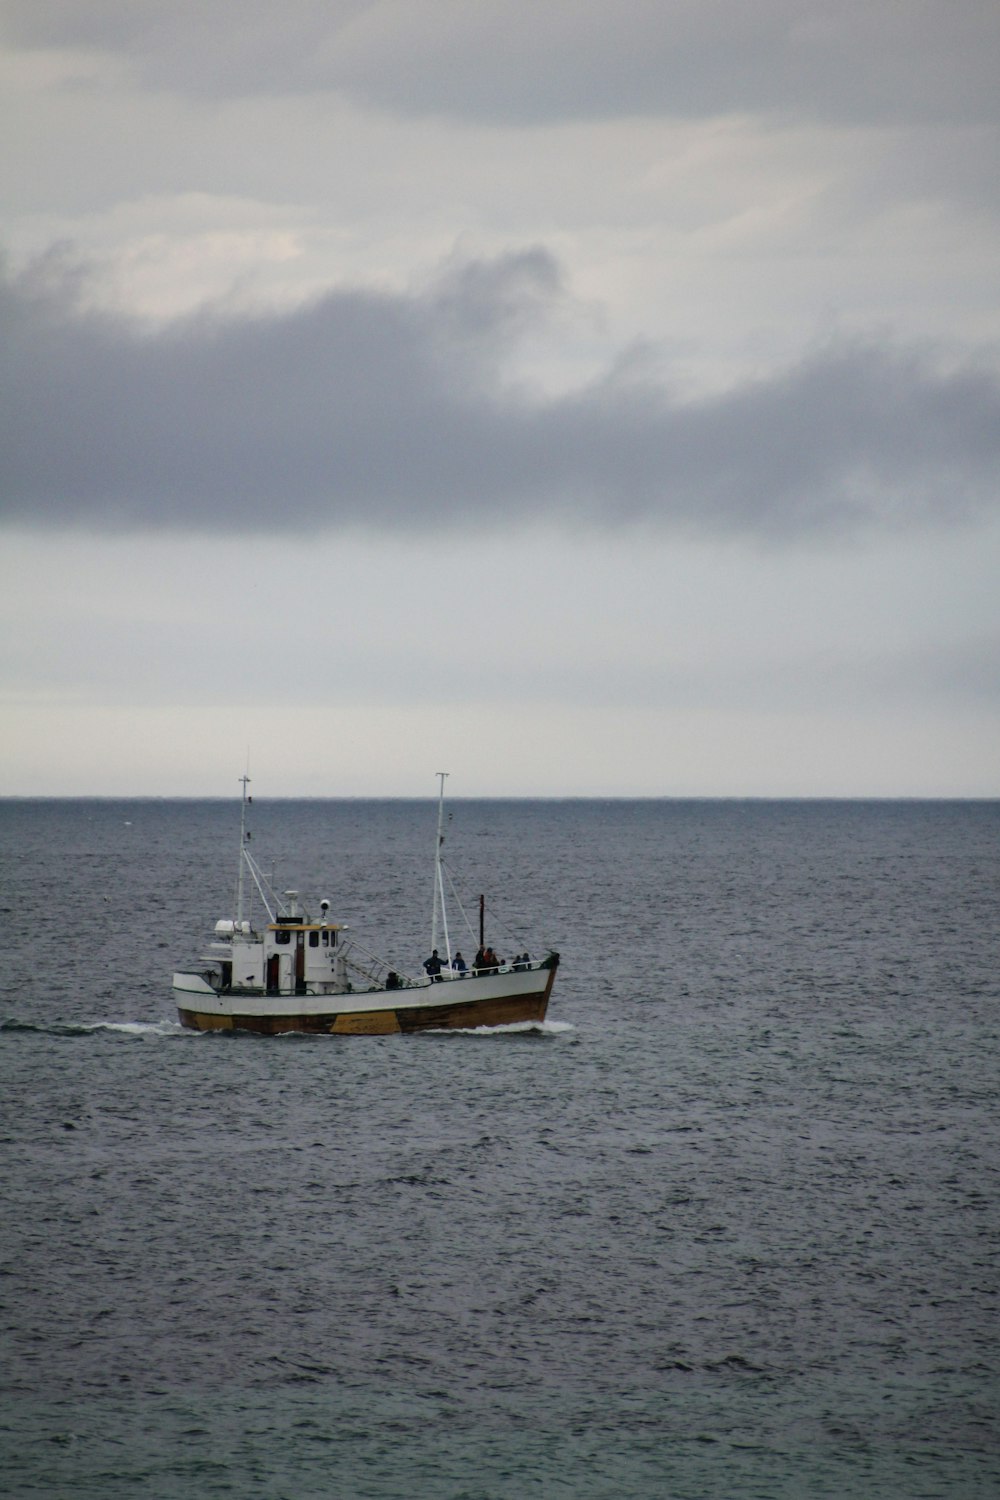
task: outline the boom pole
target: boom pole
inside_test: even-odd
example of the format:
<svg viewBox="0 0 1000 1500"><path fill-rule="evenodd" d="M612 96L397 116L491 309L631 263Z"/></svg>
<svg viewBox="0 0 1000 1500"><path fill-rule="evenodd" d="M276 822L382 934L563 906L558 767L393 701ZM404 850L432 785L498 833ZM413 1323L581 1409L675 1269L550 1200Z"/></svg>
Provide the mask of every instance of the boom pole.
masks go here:
<svg viewBox="0 0 1000 1500"><path fill-rule="evenodd" d="M238 924L242 924L244 917L244 880L246 840L246 810L248 801L247 788L250 782L248 771L239 779L242 784L242 791L239 860L238 864L236 918Z"/></svg>
<svg viewBox="0 0 1000 1500"><path fill-rule="evenodd" d="M444 894L441 852L444 840L444 783L449 773L437 772L440 782L439 797L439 807L435 854L434 899L433 906L431 948L432 954L438 945L438 930L439 914L443 928L444 940L449 970L451 965L451 954Z"/></svg>

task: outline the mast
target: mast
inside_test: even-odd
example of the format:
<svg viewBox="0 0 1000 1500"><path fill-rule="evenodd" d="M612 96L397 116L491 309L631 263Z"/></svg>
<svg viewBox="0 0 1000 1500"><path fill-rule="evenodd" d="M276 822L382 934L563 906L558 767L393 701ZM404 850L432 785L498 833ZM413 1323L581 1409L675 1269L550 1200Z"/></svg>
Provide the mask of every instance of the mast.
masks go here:
<svg viewBox="0 0 1000 1500"><path fill-rule="evenodd" d="M237 884L237 901L236 920L238 924L242 924L244 917L244 884L245 852L247 836L246 829L246 810L248 802L247 788L250 782L248 771L239 779L242 784L241 819L240 824L240 842Z"/></svg>
<svg viewBox="0 0 1000 1500"><path fill-rule="evenodd" d="M449 970L451 963L451 954L444 895L441 852L444 840L443 824L444 812L444 783L449 773L437 772L440 783L438 821L435 848L434 899L433 903L431 949L432 953L438 946L438 929L439 915L443 928L444 940Z"/></svg>

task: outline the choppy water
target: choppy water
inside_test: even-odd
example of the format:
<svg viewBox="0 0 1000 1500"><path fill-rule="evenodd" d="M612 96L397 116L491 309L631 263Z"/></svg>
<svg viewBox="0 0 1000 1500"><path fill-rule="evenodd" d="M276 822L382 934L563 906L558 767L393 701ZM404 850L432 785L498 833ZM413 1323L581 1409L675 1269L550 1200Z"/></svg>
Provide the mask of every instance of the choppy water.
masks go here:
<svg viewBox="0 0 1000 1500"><path fill-rule="evenodd" d="M563 956L547 1027L526 1032L373 1038L266 1038L184 1033L175 1025L169 972L194 956L211 920L231 913L235 808L211 802L0 802L5 973L0 1030L2 1139L0 1488L13 1497L524 1497L988 1497L1000 1487L997 1306L1000 804L455 803L448 845L469 900L486 890L504 947L557 945ZM325 896L388 956L409 964L427 954L435 809L432 803L258 803L254 850L278 862L278 883Z"/></svg>

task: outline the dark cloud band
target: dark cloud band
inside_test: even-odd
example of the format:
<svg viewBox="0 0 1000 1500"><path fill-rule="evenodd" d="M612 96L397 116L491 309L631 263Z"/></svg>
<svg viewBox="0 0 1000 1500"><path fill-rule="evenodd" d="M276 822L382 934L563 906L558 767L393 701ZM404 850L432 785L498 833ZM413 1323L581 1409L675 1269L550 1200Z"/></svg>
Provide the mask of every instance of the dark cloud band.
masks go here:
<svg viewBox="0 0 1000 1500"><path fill-rule="evenodd" d="M266 529L291 512L309 524L414 528L430 525L505 526L535 517L601 527L639 523L776 539L916 520L943 523L996 507L1000 443L1000 382L993 371L968 367L943 372L921 355L871 343L829 346L792 367L707 399L684 401L650 378L618 373L554 399L531 394L503 379L504 353L561 297L559 268L543 250L459 267L420 295L338 290L294 311L237 316L207 311L154 333L118 318L79 309L71 279L22 275L0 289L0 367L5 392L0 417L0 489L5 516L24 524L132 528Z"/></svg>

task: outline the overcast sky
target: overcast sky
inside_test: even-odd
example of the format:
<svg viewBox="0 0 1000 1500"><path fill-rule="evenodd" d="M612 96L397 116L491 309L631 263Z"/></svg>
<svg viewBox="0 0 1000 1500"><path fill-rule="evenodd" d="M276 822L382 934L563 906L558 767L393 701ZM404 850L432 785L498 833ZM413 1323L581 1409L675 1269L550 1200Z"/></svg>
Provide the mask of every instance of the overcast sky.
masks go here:
<svg viewBox="0 0 1000 1500"><path fill-rule="evenodd" d="M11 794L233 794L248 751L260 795L432 795L441 768L456 795L1000 795L1000 156L997 127L1000 8L984 0L391 0L5 0L0 12L0 226L1 790Z"/></svg>

